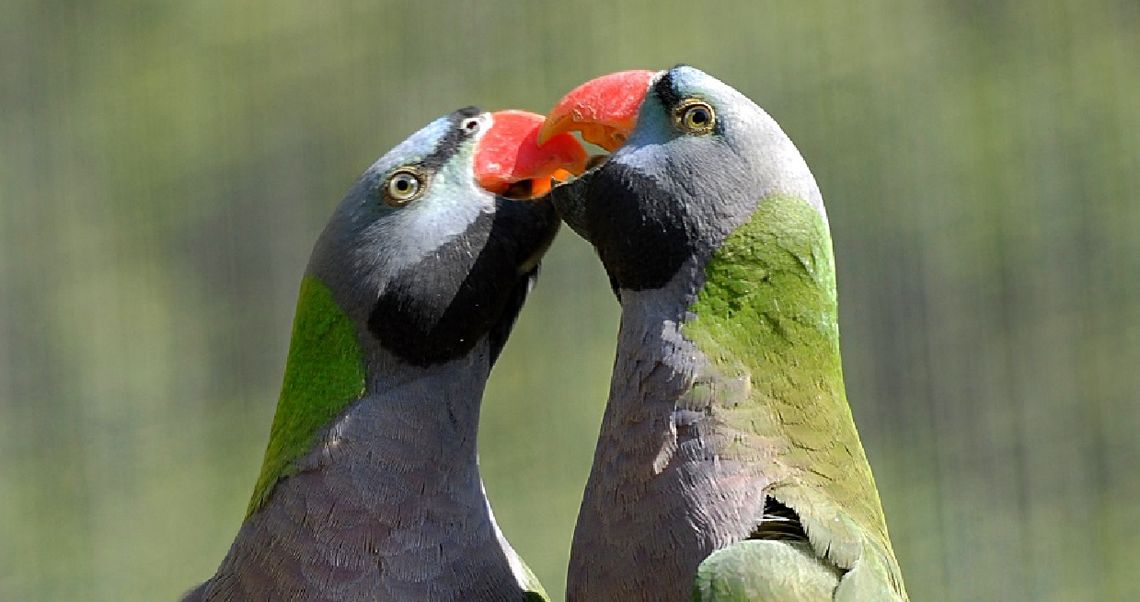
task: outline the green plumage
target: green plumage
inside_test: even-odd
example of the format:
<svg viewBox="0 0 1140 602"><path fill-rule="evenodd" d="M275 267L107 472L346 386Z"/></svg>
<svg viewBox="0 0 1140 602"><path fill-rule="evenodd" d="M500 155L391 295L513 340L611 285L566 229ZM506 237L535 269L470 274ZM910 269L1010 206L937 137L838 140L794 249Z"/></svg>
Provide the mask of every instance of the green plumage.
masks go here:
<svg viewBox="0 0 1140 602"><path fill-rule="evenodd" d="M269 496L276 482L289 474L293 462L311 448L317 430L329 424L334 416L363 394L365 386L363 357L355 328L350 319L336 303L329 288L315 277L306 276L301 284L283 384L263 464L247 512L247 517L255 512Z"/></svg>
<svg viewBox="0 0 1140 602"><path fill-rule="evenodd" d="M772 463L774 481L766 493L796 512L816 554L847 573L836 594L836 600L881 600L846 584L857 587L866 571L886 572L880 583L890 583L897 600L905 597L899 570L890 544L879 496L845 396L840 356L834 263L829 232L821 213L800 198L776 195L763 200L748 222L733 232L706 266L706 282L691 309L695 317L683 326L683 333L711 359L719 374L707 386L722 388L719 394L699 396L714 403L708 410L733 442L722 449L725 459ZM706 564L701 567L705 584L715 583ZM752 550L737 559L742 562L763 551ZM718 596L700 599L733 600L738 598ZM723 568L729 559L719 558L716 565Z"/></svg>
<svg viewBox="0 0 1140 602"><path fill-rule="evenodd" d="M530 567L523 561L521 568L523 572L522 586L524 590L523 602L550 602L552 599Z"/></svg>
<svg viewBox="0 0 1140 602"><path fill-rule="evenodd" d="M740 602L775 601L786 602L826 602L831 600L841 575L839 569L819 563L809 545L802 542L770 541L749 540L713 553L700 565L692 597L697 601Z"/></svg>

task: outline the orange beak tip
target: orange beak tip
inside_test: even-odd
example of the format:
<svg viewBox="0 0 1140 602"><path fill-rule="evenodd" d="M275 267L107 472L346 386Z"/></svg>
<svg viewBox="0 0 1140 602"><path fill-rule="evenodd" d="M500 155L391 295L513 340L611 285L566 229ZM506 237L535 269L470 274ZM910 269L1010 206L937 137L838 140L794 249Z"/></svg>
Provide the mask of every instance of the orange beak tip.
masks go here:
<svg viewBox="0 0 1140 602"><path fill-rule="evenodd" d="M532 197L539 197L548 194L552 188L551 179L549 178L540 178L532 181L531 192Z"/></svg>
<svg viewBox="0 0 1140 602"><path fill-rule="evenodd" d="M650 85L657 72L644 70L618 72L596 78L579 85L560 99L549 113L539 133L539 145L559 133L580 131L584 139L611 152L619 148L636 125L637 117Z"/></svg>
<svg viewBox="0 0 1140 602"><path fill-rule="evenodd" d="M539 129L536 141L539 146L546 145L555 135L572 131L573 125L573 119L571 115L563 115L556 118L547 118Z"/></svg>
<svg viewBox="0 0 1140 602"><path fill-rule="evenodd" d="M540 196L550 190L552 176L562 173L580 174L585 171L588 155L578 140L568 133L556 132L548 136L545 145L538 141L544 121L543 116L523 111L500 111L492 114L494 121L490 130L485 133L476 152L474 168L477 182L485 189L496 194L503 194L519 182L530 181L530 197Z"/></svg>
<svg viewBox="0 0 1140 602"><path fill-rule="evenodd" d="M576 172L578 173L564 169L557 169L551 176L552 179L559 182L564 182L568 180L576 175L580 175L584 170Z"/></svg>

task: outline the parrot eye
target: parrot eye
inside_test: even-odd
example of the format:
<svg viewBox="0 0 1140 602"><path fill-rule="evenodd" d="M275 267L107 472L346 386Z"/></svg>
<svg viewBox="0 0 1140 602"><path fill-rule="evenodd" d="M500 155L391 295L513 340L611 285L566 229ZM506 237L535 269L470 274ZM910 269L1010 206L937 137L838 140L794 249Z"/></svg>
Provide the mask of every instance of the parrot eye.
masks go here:
<svg viewBox="0 0 1140 602"><path fill-rule="evenodd" d="M420 196L426 188L426 178L418 172L408 168L403 168L392 175L388 180L384 188L384 201L392 207L400 207Z"/></svg>
<svg viewBox="0 0 1140 602"><path fill-rule="evenodd" d="M715 112L710 105L702 101L694 99L689 99L684 101L673 110L673 120L675 127L686 133L700 135L712 132L716 121Z"/></svg>
<svg viewBox="0 0 1140 602"><path fill-rule="evenodd" d="M472 133L478 131L481 125L479 120L475 118L470 118L465 120L462 124L462 128L466 131Z"/></svg>

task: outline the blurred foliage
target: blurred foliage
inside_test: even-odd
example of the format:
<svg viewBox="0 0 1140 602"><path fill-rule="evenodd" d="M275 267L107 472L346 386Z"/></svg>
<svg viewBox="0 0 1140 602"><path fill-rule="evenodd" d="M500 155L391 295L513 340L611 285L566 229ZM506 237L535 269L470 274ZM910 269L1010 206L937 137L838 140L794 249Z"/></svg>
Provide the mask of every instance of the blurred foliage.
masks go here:
<svg viewBox="0 0 1140 602"><path fill-rule="evenodd" d="M1140 538L1140 110L1140 6L1135 1L774 3L610 2L585 3L429 2L43 2L7 0L0 6L0 547L0 600L169 600L213 571L237 531L263 453L285 354L295 292L312 242L340 195L374 158L430 119L465 104L546 110L561 93L590 77L618 69L693 63L735 86L772 112L799 145L825 191L837 250L848 391L878 479L898 555L915 600L1140 600L1140 577L1133 567ZM607 389L617 313L599 266L587 245L564 231L488 389L480 442L486 485L505 532L553 593L561 592L573 523Z"/></svg>

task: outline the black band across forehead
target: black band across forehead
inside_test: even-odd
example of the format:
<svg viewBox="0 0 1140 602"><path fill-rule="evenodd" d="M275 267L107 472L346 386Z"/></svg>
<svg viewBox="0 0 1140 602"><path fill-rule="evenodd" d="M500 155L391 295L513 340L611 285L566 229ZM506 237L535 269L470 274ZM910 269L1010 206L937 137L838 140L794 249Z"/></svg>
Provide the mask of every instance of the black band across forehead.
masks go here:
<svg viewBox="0 0 1140 602"><path fill-rule="evenodd" d="M674 110L685 100L690 97L681 95L677 90L673 75L681 67L689 68L689 66L684 64L678 64L663 74L653 85L652 92L655 94L666 111L670 111ZM724 135L725 129L723 120L716 120L714 126L713 132L720 135Z"/></svg>
<svg viewBox="0 0 1140 602"><path fill-rule="evenodd" d="M420 166L430 171L438 170L454 156L463 142L470 138L475 132L462 128L462 121L478 116L484 112L476 106L468 106L451 113L448 117L450 127L444 136L438 143L433 151L420 162Z"/></svg>
<svg viewBox="0 0 1140 602"><path fill-rule="evenodd" d="M672 76L675 69L685 65L678 65L661 76L653 86L655 93L663 106L667 109L671 109L677 105L682 99L676 92Z"/></svg>

